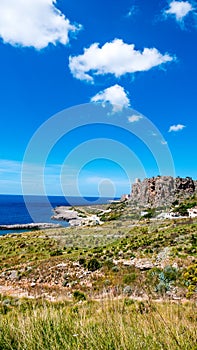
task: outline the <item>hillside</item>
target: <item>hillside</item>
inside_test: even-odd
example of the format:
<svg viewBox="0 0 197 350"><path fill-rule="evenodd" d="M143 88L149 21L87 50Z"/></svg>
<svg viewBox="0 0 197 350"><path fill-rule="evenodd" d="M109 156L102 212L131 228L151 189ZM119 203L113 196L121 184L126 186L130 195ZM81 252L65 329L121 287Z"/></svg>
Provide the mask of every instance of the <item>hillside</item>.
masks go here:
<svg viewBox="0 0 197 350"><path fill-rule="evenodd" d="M197 251L197 219L157 220L136 219L131 205L127 201L94 208L74 208L85 216L97 211L103 221L103 225L62 228L57 227L18 234L0 236L0 349L7 350L18 349L43 350L47 349L62 350L89 349L139 350L150 349L182 350L196 349ZM191 203L186 201L186 206Z"/></svg>

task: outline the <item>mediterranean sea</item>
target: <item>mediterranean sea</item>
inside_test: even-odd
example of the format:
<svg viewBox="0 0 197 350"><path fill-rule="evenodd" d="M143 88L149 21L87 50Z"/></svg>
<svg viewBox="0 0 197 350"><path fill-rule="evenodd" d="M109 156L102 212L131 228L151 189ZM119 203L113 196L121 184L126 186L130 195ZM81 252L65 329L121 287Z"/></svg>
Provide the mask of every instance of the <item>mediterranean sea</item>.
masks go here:
<svg viewBox="0 0 197 350"><path fill-rule="evenodd" d="M4 225L25 224L34 222L26 206L24 199L22 195L0 195L0 225ZM50 219L54 212L51 210L57 206L68 206L70 205L66 199L62 196L48 196L48 199L52 207L48 206L42 196L28 196L28 201L31 202L31 213L35 214L36 222L45 223L54 223L59 224L63 226L69 226L68 222L62 221L56 221ZM97 204L104 204L110 202L108 201L114 198L99 198L93 197L87 197L86 200L93 203L97 200ZM80 197L72 197L71 205L82 205L84 204L84 198ZM1 230L0 235L7 233L11 233L11 231ZM27 202L27 196L26 199Z"/></svg>

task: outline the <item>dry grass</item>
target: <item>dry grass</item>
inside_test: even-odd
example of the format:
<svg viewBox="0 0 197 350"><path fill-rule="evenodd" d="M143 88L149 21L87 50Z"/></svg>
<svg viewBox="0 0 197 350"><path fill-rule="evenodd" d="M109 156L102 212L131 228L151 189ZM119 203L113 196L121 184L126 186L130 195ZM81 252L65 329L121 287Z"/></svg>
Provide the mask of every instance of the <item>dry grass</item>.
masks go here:
<svg viewBox="0 0 197 350"><path fill-rule="evenodd" d="M6 313L1 315L0 349L7 350L44 350L48 349L53 350L61 350L94 349L101 350L106 349L113 350L156 350L160 349L173 350L178 349L187 350L195 350L197 338L195 304L154 303L149 301L145 302L134 302L130 299L111 300L107 300L98 302L86 302L75 304L58 303L52 304L41 301L34 301L30 302L24 301L18 306L9 306Z"/></svg>

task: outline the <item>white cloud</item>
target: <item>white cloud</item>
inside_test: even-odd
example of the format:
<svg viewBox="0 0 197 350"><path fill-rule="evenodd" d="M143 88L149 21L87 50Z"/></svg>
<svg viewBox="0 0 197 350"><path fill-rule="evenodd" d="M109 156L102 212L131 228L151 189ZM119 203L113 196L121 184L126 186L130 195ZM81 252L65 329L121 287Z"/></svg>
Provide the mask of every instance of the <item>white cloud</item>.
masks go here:
<svg viewBox="0 0 197 350"><path fill-rule="evenodd" d="M135 122L140 121L138 120L142 119L142 116L138 115L133 115L129 117L128 116L128 121L132 123Z"/></svg>
<svg viewBox="0 0 197 350"><path fill-rule="evenodd" d="M129 10L126 16L127 18L132 17L135 13L136 15L137 10L138 12L138 7L135 5L133 5Z"/></svg>
<svg viewBox="0 0 197 350"><path fill-rule="evenodd" d="M185 125L179 124L175 125L170 126L169 131L170 132L174 131L175 132L182 130L184 127L185 129Z"/></svg>
<svg viewBox="0 0 197 350"><path fill-rule="evenodd" d="M167 54L162 55L156 48L144 48L142 52L138 50L136 50L134 44L129 44L125 43L120 39L115 39L111 42L107 42L100 48L98 43L92 44L89 48L85 48L83 54L78 56L69 57L69 65L71 72L75 78L88 81L93 82L94 80L92 75L99 75L112 74L116 77L119 77L127 73L133 73L143 71L147 71L152 68L168 62L173 61L173 57Z"/></svg>
<svg viewBox="0 0 197 350"><path fill-rule="evenodd" d="M169 5L169 9L165 11L165 14L170 15L174 15L177 21L182 21L186 15L190 13L191 11L195 11L194 10L190 2L186 1L172 1Z"/></svg>
<svg viewBox="0 0 197 350"><path fill-rule="evenodd" d="M78 31L81 27L80 25L72 25L68 19L64 15L56 6L56 0L0 0L0 36L4 42L15 46L32 47L38 50L48 46L49 43L54 44L59 43L66 45L69 41L69 33Z"/></svg>
<svg viewBox="0 0 197 350"><path fill-rule="evenodd" d="M109 102L111 104L113 108L113 112L123 111L121 110L124 108L129 107L130 103L128 96L127 98L127 94L124 89L124 88L117 84L114 85L106 89L102 91L101 91L91 98L91 102L101 102L105 104L107 102Z"/></svg>
<svg viewBox="0 0 197 350"><path fill-rule="evenodd" d="M167 145L167 141L163 140L161 140L161 144L163 145Z"/></svg>

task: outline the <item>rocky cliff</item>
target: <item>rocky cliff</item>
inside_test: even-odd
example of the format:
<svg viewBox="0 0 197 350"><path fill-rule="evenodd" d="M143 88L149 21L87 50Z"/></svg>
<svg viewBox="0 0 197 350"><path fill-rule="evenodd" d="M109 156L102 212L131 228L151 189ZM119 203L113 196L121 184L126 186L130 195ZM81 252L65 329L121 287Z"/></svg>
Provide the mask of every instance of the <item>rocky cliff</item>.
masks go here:
<svg viewBox="0 0 197 350"><path fill-rule="evenodd" d="M194 181L191 177L182 178L178 177L174 178L170 176L159 176L151 178L147 178L142 181L136 178L136 182L132 185L132 190L130 200L134 203L141 206L159 207L168 206L172 204L176 200L181 201L191 196L197 192L197 181Z"/></svg>

